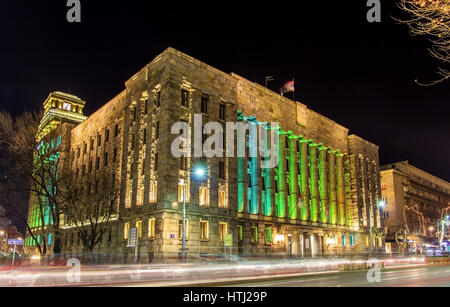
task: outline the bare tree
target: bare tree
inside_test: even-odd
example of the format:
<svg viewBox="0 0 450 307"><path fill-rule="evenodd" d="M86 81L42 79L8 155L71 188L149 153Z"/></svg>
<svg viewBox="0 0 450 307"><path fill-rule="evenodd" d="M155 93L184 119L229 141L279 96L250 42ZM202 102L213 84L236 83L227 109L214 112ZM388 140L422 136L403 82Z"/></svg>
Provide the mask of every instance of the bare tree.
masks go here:
<svg viewBox="0 0 450 307"><path fill-rule="evenodd" d="M407 20L396 20L401 23L405 24L409 27L411 35L424 35L429 37L432 46L429 50L432 56L442 62L442 66L438 68L438 79L428 84L420 84L423 85L433 85L450 78L450 72L449 68L450 60L450 1L446 0L400 0L399 7L411 17Z"/></svg>
<svg viewBox="0 0 450 307"><path fill-rule="evenodd" d="M60 137L50 134L43 140L38 140L36 136L40 123L41 113L26 112L14 118L8 112L0 112L0 150L2 157L0 165L3 175L0 191L3 203L8 211L23 222L30 236L34 241L41 255L45 255L47 251L47 236L52 233L54 237L53 248L53 253L58 255L61 251L60 208L65 200L62 196L59 182L63 176L61 166ZM17 203L17 198L22 192L31 197L30 203L32 207L28 208L27 200Z"/></svg>
<svg viewBox="0 0 450 307"><path fill-rule="evenodd" d="M118 211L118 202L120 194L119 185L114 175L109 172L101 172L101 173L83 184L78 183L72 179L66 182L66 188L64 193L66 200L61 208L64 218L64 227L78 231L81 241L86 252L92 252L101 241L104 234L111 230L111 222L117 217Z"/></svg>

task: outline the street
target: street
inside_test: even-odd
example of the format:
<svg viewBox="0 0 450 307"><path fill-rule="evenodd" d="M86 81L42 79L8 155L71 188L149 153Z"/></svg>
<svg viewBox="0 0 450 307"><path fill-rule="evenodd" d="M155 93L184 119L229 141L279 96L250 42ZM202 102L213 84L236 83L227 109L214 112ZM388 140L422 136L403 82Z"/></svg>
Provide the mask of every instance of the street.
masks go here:
<svg viewBox="0 0 450 307"><path fill-rule="evenodd" d="M235 283L222 286L253 287L446 287L450 286L450 264L443 266L430 266L413 269L386 271L381 273L381 282L369 283L367 279L367 272L358 272L344 273L327 276L304 277L281 280L265 281L259 282Z"/></svg>

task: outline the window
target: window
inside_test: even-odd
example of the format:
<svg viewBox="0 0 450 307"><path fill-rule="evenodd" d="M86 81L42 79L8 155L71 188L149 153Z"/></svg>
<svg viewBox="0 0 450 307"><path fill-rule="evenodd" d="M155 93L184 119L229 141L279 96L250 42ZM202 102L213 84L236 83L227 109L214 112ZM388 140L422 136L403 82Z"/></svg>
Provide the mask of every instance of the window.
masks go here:
<svg viewBox="0 0 450 307"><path fill-rule="evenodd" d="M219 109L219 119L222 120L226 120L226 106L224 104L220 104Z"/></svg>
<svg viewBox="0 0 450 307"><path fill-rule="evenodd" d="M239 241L243 241L243 225L238 225L238 239Z"/></svg>
<svg viewBox="0 0 450 307"><path fill-rule="evenodd" d="M183 234L183 220L179 220L178 225L178 237L181 238L182 238ZM188 238L188 220L185 220L185 237Z"/></svg>
<svg viewBox="0 0 450 307"><path fill-rule="evenodd" d="M156 203L157 201L157 182L154 183L150 185L149 202L152 203Z"/></svg>
<svg viewBox="0 0 450 307"><path fill-rule="evenodd" d="M87 145L88 144L84 143L83 152L83 154L86 154L87 152Z"/></svg>
<svg viewBox="0 0 450 307"><path fill-rule="evenodd" d="M182 89L181 92L181 106L188 107L189 105L189 91L184 89Z"/></svg>
<svg viewBox="0 0 450 307"><path fill-rule="evenodd" d="M208 188L203 186L199 188L199 205L202 206L209 206L208 197Z"/></svg>
<svg viewBox="0 0 450 307"><path fill-rule="evenodd" d="M96 170L98 170L100 166L100 159L98 156L96 159Z"/></svg>
<svg viewBox="0 0 450 307"><path fill-rule="evenodd" d="M97 147L100 147L101 145L101 135L99 135L101 134L97 135Z"/></svg>
<svg viewBox="0 0 450 307"><path fill-rule="evenodd" d="M138 238L142 238L142 221L137 221L136 223L136 227L138 231Z"/></svg>
<svg viewBox="0 0 450 307"><path fill-rule="evenodd" d="M157 140L159 139L160 129L160 123L158 120L155 125L155 139Z"/></svg>
<svg viewBox="0 0 450 307"><path fill-rule="evenodd" d="M256 226L252 226L251 228L252 234L251 241L254 243L258 242L258 228Z"/></svg>
<svg viewBox="0 0 450 307"><path fill-rule="evenodd" d="M81 149L78 145L77 152L77 158L79 158L81 153Z"/></svg>
<svg viewBox="0 0 450 307"><path fill-rule="evenodd" d="M94 140L92 137L90 140L90 150L92 151L94 147Z"/></svg>
<svg viewBox="0 0 450 307"><path fill-rule="evenodd" d="M219 208L227 208L227 206L225 198L225 192L222 188L222 190L219 190L219 194L218 197L219 195L218 204Z"/></svg>
<svg viewBox="0 0 450 307"><path fill-rule="evenodd" d="M116 162L117 158L117 148L114 148L113 157L113 162Z"/></svg>
<svg viewBox="0 0 450 307"><path fill-rule="evenodd" d="M180 170L182 170L186 171L187 169L187 157L183 156L181 157L180 158Z"/></svg>
<svg viewBox="0 0 450 307"><path fill-rule="evenodd" d="M205 114L209 113L208 112L209 96L205 94L203 94L201 98L201 112Z"/></svg>
<svg viewBox="0 0 450 307"><path fill-rule="evenodd" d="M225 163L221 161L219 163L219 178L221 179L225 179Z"/></svg>
<svg viewBox="0 0 450 307"><path fill-rule="evenodd" d="M348 236L350 237L350 246L353 247L354 245L354 236L352 235Z"/></svg>
<svg viewBox="0 0 450 307"><path fill-rule="evenodd" d="M108 152L105 152L104 155L104 166L106 167L108 164Z"/></svg>
<svg viewBox="0 0 450 307"><path fill-rule="evenodd" d="M161 93L159 90L156 94L155 105L158 109L160 106L161 97Z"/></svg>
<svg viewBox="0 0 450 307"><path fill-rule="evenodd" d="M127 240L128 238L130 227L130 223L125 223L124 228L124 239Z"/></svg>
<svg viewBox="0 0 450 307"><path fill-rule="evenodd" d="M208 240L209 236L208 221L200 221L200 231L201 229L200 238L202 240Z"/></svg>
<svg viewBox="0 0 450 307"><path fill-rule="evenodd" d="M105 143L108 143L109 142L110 132L109 134L109 129L106 129L105 134Z"/></svg>
<svg viewBox="0 0 450 307"><path fill-rule="evenodd" d="M148 221L148 237L150 238L154 238L155 236L155 220L156 222L155 218L150 218Z"/></svg>
<svg viewBox="0 0 450 307"><path fill-rule="evenodd" d="M134 149L135 147L135 134L132 135L131 144L131 149Z"/></svg>
<svg viewBox="0 0 450 307"><path fill-rule="evenodd" d="M155 153L154 169L154 171L157 171L158 169L158 160L159 158L158 153L159 152Z"/></svg>
<svg viewBox="0 0 450 307"><path fill-rule="evenodd" d="M115 124L114 133L114 137L117 137L119 133L119 128L118 124Z"/></svg>
<svg viewBox="0 0 450 307"><path fill-rule="evenodd" d="M63 110L70 111L72 110L72 105L69 103L63 102L62 107Z"/></svg>
<svg viewBox="0 0 450 307"><path fill-rule="evenodd" d="M144 103L144 114L148 114L148 99L146 99Z"/></svg>
<svg viewBox="0 0 450 307"><path fill-rule="evenodd" d="M184 199L185 185L183 181L184 180L179 180L178 189L178 202L184 202Z"/></svg>
<svg viewBox="0 0 450 307"><path fill-rule="evenodd" d="M133 116L132 114L133 118L133 122L136 122L137 114L137 108L135 107L133 107Z"/></svg>
<svg viewBox="0 0 450 307"><path fill-rule="evenodd" d="M140 206L144 205L143 204L144 196L144 189L143 187L139 187L137 190L137 204L135 205Z"/></svg>
<svg viewBox="0 0 450 307"><path fill-rule="evenodd" d="M143 132L143 144L146 144L147 142L147 129L145 128Z"/></svg>
<svg viewBox="0 0 450 307"><path fill-rule="evenodd" d="M272 229L271 227L267 227L266 226L265 231L266 239L265 237L266 243L272 243Z"/></svg>
<svg viewBox="0 0 450 307"><path fill-rule="evenodd" d="M341 238L342 243L342 247L343 245L345 248L346 244L346 236L344 235L342 235L342 240Z"/></svg>
<svg viewBox="0 0 450 307"><path fill-rule="evenodd" d="M221 222L219 222L219 238L220 240L224 240L227 233L227 223Z"/></svg>

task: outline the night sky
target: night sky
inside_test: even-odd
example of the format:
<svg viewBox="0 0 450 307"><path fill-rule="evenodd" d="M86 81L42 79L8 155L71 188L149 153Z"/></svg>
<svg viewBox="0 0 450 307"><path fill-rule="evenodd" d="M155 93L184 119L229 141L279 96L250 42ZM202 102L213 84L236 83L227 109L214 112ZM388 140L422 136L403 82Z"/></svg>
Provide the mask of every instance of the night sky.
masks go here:
<svg viewBox="0 0 450 307"><path fill-rule="evenodd" d="M370 24L366 19L366 0L338 1L309 1L317 4L295 4L291 1L277 1L270 5L263 2L214 2L191 4L187 2L161 1L119 1L82 0L82 23L70 25L66 20L66 1L13 0L3 3L0 12L0 107L17 115L24 110L37 110L51 91L69 91L87 101L85 112L88 116L125 88L123 83L169 45L225 72L233 72L263 85L265 76L274 76L276 80L269 83L269 88L278 92L283 83L294 77L296 84L296 98L310 108L349 128L354 133L380 146L380 164L408 160L412 164L450 182L449 101L449 81L430 87L419 86L413 80L425 82L434 80L439 63L428 54L429 43L426 38L409 36L406 26L398 24L391 16L402 17L402 12L390 1L382 1L382 22Z"/></svg>

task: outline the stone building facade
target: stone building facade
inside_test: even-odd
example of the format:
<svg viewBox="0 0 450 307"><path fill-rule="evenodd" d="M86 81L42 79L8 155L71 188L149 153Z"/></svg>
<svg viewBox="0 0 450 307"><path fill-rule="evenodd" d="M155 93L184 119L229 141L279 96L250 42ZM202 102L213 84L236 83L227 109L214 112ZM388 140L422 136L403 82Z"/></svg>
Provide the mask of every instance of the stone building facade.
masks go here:
<svg viewBox="0 0 450 307"><path fill-rule="evenodd" d="M406 240L407 244L404 248L410 252L425 253L428 247L437 245L439 238L440 221L450 214L450 183L413 166L407 161L403 161L382 166L381 169L381 178L382 196L385 203L385 226L387 230L387 245L392 248L392 252L399 252Z"/></svg>
<svg viewBox="0 0 450 307"><path fill-rule="evenodd" d="M348 135L348 129L296 102L279 95L234 73L227 74L172 48L168 48L125 83L125 90L84 121L70 131L70 169L73 174L80 174L87 182L102 172L114 172L120 183L121 191L117 218L111 222L111 235L97 246L100 253L133 254L133 249L126 247L130 228L139 228L139 254L141 259L179 256L181 248L183 198L186 194L186 238L188 255L218 254L225 251L225 238L231 239L233 245L226 250L245 255L288 254L307 257L325 254L357 254L369 252L370 248L383 248L383 237L380 231L369 231L383 228L378 203L381 197L379 173L378 146L353 135ZM227 122L280 123L279 162L274 169L260 169L260 157L248 157L248 141L246 157L185 157L175 158L170 148L178 135L171 132L172 125L177 122L187 122L192 128L199 113L203 123L218 122L225 128ZM82 248L74 244L65 244L65 253L76 253ZM193 171L200 167L206 171L206 176L198 178ZM76 229L68 227L66 231L76 233ZM201 136L203 142L209 137Z"/></svg>

